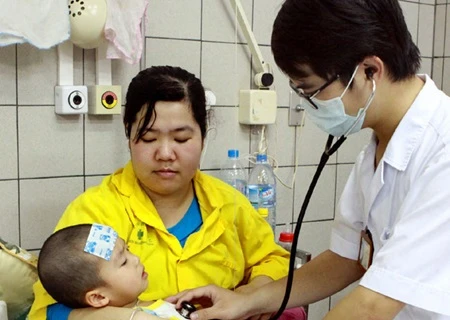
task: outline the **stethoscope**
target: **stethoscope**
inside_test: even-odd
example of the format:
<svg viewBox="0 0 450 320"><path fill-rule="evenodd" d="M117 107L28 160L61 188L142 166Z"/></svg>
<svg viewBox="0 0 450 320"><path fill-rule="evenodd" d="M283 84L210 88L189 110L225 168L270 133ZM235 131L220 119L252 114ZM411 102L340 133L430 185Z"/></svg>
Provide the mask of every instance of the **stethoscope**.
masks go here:
<svg viewBox="0 0 450 320"><path fill-rule="evenodd" d="M373 78L372 80L373 86L371 95L370 95L362 112L360 112L352 126L333 144L334 136L330 135L328 137L323 154L322 154L316 171L310 184L301 207L294 232L294 235L290 253L289 268L285 293L281 306L275 315L270 318L273 319L278 319L284 311L288 303L292 287L297 245L302 223L308 206L314 190L321 174L330 156L334 154L344 142L365 113L367 109L370 105L375 95L376 84Z"/></svg>

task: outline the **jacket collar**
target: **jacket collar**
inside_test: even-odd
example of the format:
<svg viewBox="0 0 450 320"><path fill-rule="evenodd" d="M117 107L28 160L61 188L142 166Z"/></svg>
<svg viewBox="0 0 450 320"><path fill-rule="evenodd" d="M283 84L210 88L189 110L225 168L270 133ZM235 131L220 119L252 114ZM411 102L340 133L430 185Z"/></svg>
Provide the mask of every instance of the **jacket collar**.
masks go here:
<svg viewBox="0 0 450 320"><path fill-rule="evenodd" d="M148 224L157 227L161 229L165 229L153 203L140 186L135 174L130 160L123 168L116 171L112 177L112 181L119 193L126 197L130 198L130 203L135 214L139 219ZM211 182L213 178L208 176L197 170L193 179L195 192L198 199L203 220L205 225L216 222L220 217L220 210L224 205L226 201L216 188L212 187Z"/></svg>
<svg viewBox="0 0 450 320"><path fill-rule="evenodd" d="M404 171L407 167L414 151L417 149L423 137L425 131L438 106L438 99L439 95L435 94L438 90L436 86L429 76L421 74L420 78L425 81L424 86L403 118L396 129L388 145L382 160L390 165L400 171Z"/></svg>

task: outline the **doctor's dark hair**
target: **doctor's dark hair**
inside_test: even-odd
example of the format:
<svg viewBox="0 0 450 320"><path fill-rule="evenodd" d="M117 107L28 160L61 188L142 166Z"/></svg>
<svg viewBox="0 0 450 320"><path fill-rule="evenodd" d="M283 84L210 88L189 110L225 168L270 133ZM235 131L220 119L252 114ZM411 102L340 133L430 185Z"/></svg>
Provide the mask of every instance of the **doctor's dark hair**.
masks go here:
<svg viewBox="0 0 450 320"><path fill-rule="evenodd" d="M193 116L200 128L202 137L204 140L207 129L207 117L205 91L201 81L192 74L182 68L169 66L154 66L141 71L134 77L129 85L126 97L124 120L125 130L127 138L139 141L148 130L150 121L154 113L156 119L155 104L159 101L169 101L173 102L186 101L190 107ZM146 107L144 116L138 126L135 137L130 137L132 126L137 119L137 114Z"/></svg>
<svg viewBox="0 0 450 320"><path fill-rule="evenodd" d="M276 63L283 72L293 79L303 77L298 67L305 64L309 66L315 74L325 79L338 74L344 83L348 83L355 66L369 56L378 56L386 64L389 77L393 81L400 81L415 75L420 66L420 53L413 41L409 32L398 0L285 0L274 22L271 43L272 49Z"/></svg>
<svg viewBox="0 0 450 320"><path fill-rule="evenodd" d="M85 295L88 291L98 287L104 286L105 282L99 277L100 271L101 259L91 254L84 252L84 248L91 229L92 224L84 224L80 225L72 226L60 230L51 235L44 243L38 258L38 272L39 278L43 286L53 299L60 303L72 308L78 308L89 307L85 300Z"/></svg>

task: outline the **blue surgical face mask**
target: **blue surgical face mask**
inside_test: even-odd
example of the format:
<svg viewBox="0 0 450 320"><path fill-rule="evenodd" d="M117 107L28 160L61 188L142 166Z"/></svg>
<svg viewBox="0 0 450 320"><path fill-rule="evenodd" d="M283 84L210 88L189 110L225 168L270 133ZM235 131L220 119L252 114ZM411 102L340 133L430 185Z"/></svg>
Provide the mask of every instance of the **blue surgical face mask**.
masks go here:
<svg viewBox="0 0 450 320"><path fill-rule="evenodd" d="M345 136L360 131L365 117L366 111L372 102L376 89L375 81L372 78L373 84L373 88L372 92L363 108L360 108L356 116L351 116L346 114L342 98L349 88L355 76L358 69L358 65L354 71L350 80L343 93L338 97L328 100L320 100L316 98L312 98L312 99L319 109L314 109L306 100L303 104L308 116L320 129L336 137Z"/></svg>

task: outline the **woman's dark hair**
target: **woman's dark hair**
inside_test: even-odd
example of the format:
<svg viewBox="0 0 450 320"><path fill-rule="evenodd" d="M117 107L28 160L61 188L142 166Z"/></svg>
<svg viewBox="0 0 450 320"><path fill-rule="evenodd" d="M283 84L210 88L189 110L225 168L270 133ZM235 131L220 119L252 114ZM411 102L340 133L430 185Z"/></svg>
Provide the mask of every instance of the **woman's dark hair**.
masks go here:
<svg viewBox="0 0 450 320"><path fill-rule="evenodd" d="M155 106L156 102L161 101L186 101L189 105L193 116L200 127L202 137L204 140L207 129L207 117L205 91L200 80L190 73L182 68L169 66L153 66L138 73L132 80L128 88L126 96L124 119L125 130L127 138L137 141L149 130L148 126L153 113L156 119ZM135 137L130 137L132 126L142 108L146 108L145 114L138 126Z"/></svg>
<svg viewBox="0 0 450 320"><path fill-rule="evenodd" d="M398 0L286 0L282 6L274 22L271 43L272 49L276 63L284 73L293 78L300 77L299 65L308 65L314 73L327 80L332 76L339 74L343 82L348 82L355 66L369 56L377 56L382 59L387 67L390 79L394 81L400 81L415 75L420 66L420 51L414 43L408 30Z"/></svg>
<svg viewBox="0 0 450 320"><path fill-rule="evenodd" d="M60 303L72 308L77 308L90 307L85 301L85 294L91 290L105 285L105 282L100 278L99 273L101 259L93 255L84 252L84 248L91 229L92 224L84 224L80 225L72 226L60 230L51 235L44 243L39 255L38 262L38 272L39 278L43 286L53 299Z"/></svg>

